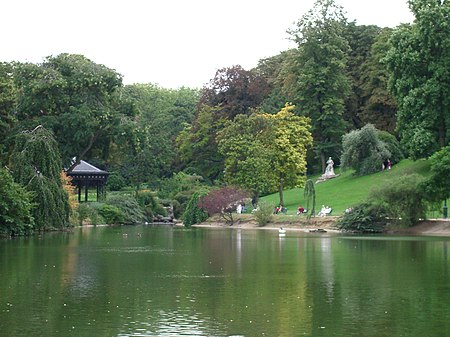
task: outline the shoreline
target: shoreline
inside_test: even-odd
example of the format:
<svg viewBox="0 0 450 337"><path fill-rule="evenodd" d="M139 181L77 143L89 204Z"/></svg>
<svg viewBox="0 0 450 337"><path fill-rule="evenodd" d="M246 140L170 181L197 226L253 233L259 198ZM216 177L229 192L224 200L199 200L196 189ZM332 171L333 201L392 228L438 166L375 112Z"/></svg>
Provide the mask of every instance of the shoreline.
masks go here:
<svg viewBox="0 0 450 337"><path fill-rule="evenodd" d="M294 221L288 219L275 222L271 222L264 226L260 226L252 219L244 219L240 218L235 221L233 225L229 225L217 218L213 218L201 223L193 225L194 228L218 228L241 229L276 230L281 227L287 231L292 231L313 232L322 229L330 233L347 233L339 229L334 226L335 222L338 217L325 217L323 218L313 218L309 220L301 219ZM404 235L412 235L441 236L450 237L450 219L430 219L421 222L415 226L404 228L389 227L381 234Z"/></svg>

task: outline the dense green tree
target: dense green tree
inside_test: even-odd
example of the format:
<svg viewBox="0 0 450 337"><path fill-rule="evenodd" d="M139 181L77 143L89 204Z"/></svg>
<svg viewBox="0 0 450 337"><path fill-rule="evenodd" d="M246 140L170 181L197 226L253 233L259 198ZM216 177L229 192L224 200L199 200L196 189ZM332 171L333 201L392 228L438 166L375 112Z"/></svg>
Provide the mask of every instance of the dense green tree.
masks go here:
<svg viewBox="0 0 450 337"><path fill-rule="evenodd" d="M0 236L7 236L22 235L30 233L33 229L34 221L31 214L32 205L31 201L32 197L31 194L18 184L14 182L13 177L7 169L0 168Z"/></svg>
<svg viewBox="0 0 450 337"><path fill-rule="evenodd" d="M176 138L186 123L192 123L198 101L198 91L185 88L181 88L177 90L166 89L150 84L135 84L124 87L124 94L133 104L137 112L128 132L118 140L120 144L113 155L113 163L121 168L122 174L132 180L134 184L145 182L155 182L164 177L170 176L173 168L177 166L177 161L175 143ZM125 156L122 154L125 149Z"/></svg>
<svg viewBox="0 0 450 337"><path fill-rule="evenodd" d="M10 134L10 131L14 124L14 109L16 105L16 90L13 79L13 65L9 63L0 62L0 163L6 163L6 150L7 146L6 141Z"/></svg>
<svg viewBox="0 0 450 337"><path fill-rule="evenodd" d="M450 146L447 146L438 151L431 156L429 160L431 165L430 167L431 175L425 182L423 185L424 190L427 192L427 198L433 201L441 201L446 199L450 197Z"/></svg>
<svg viewBox="0 0 450 337"><path fill-rule="evenodd" d="M351 84L351 91L346 101L346 109L344 117L350 124L352 128L360 128L364 125L361 119L360 113L363 108L364 103L364 92L363 87L365 74L362 70L363 65L367 59L372 46L376 38L379 34L380 28L376 26L357 25L355 22L351 22L344 26L343 32L349 44L348 55L348 60L347 64L349 77Z"/></svg>
<svg viewBox="0 0 450 337"><path fill-rule="evenodd" d="M343 136L342 144L343 150L341 161L342 168L353 168L356 175L364 175L380 171L383 163L391 157L391 154L388 150L385 143L380 140L378 136L378 132L373 125L369 124L359 130L355 130Z"/></svg>
<svg viewBox="0 0 450 337"><path fill-rule="evenodd" d="M344 28L346 21L341 7L335 4L333 0L317 0L313 8L298 21L296 28L290 31L292 38L297 42L299 50L292 66L292 72L298 77L293 84L292 92L296 93L295 101L302 113L311 118L314 149L320 159L322 170L324 170L326 156L338 156L340 149L342 135L345 133L346 125L343 118L345 107L345 101L350 91L350 83L347 73L347 55L349 48L348 42L344 35Z"/></svg>
<svg viewBox="0 0 450 337"><path fill-rule="evenodd" d="M358 115L363 125L368 124L373 124L377 129L387 131L393 134L396 128L396 116L397 106L394 98L388 90L388 82L389 74L387 68L382 62L389 48L388 40L392 32L391 28L384 28L378 35L372 45L365 61L361 64L360 71L361 104Z"/></svg>
<svg viewBox="0 0 450 337"><path fill-rule="evenodd" d="M223 120L215 118L220 108L201 105L192 124L185 124L185 129L181 131L177 139L177 146L180 159L184 164L183 169L190 174L197 174L201 175L211 182L217 179L223 175L223 158L218 151L217 147L216 132L222 128Z"/></svg>
<svg viewBox="0 0 450 337"><path fill-rule="evenodd" d="M439 148L448 145L449 138L450 113L449 109L450 67L450 27L449 20L450 8L448 0L409 0L408 4L415 17L414 23L401 25L393 33L390 39L391 47L385 59L390 72L390 88L398 103L397 127L400 134L402 143L406 150L408 155L414 158L420 158L429 156Z"/></svg>
<svg viewBox="0 0 450 337"><path fill-rule="evenodd" d="M275 158L275 149L273 145L275 140L274 124L268 119L256 113L249 116L245 115L238 115L233 121L229 121L225 126L218 134L218 147L219 151L224 157L224 179L229 184L239 186L252 192L254 200L258 200L259 195L275 191L277 187L277 178L273 169L273 158Z"/></svg>
<svg viewBox="0 0 450 337"><path fill-rule="evenodd" d="M33 209L32 214L35 221L35 225L38 230L60 229L69 226L69 218L70 208L67 194L63 187L61 176L62 164L57 143L52 133L40 125L33 130L24 132L17 136L11 167L15 180L27 189L28 191L33 193L33 201L36 205Z"/></svg>
<svg viewBox="0 0 450 337"><path fill-rule="evenodd" d="M18 64L14 73L15 84L18 91L18 103L17 116L20 122L21 129L27 129L39 124L53 131L58 142L61 153L66 163L73 157L78 159L85 158L90 150L96 147L106 148L118 130L126 114L133 111L119 111L118 108L130 107L120 103L119 89L122 85L122 78L117 72L102 65L95 63L81 55L65 54L47 57L42 64Z"/></svg>

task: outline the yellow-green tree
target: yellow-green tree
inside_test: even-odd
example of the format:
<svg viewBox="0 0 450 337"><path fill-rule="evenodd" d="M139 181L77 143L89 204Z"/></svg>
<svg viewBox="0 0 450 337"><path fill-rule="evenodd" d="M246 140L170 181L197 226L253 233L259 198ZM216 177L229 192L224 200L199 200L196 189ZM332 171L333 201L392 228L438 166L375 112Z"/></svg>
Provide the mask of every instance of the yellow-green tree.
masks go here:
<svg viewBox="0 0 450 337"><path fill-rule="evenodd" d="M280 204L283 204L283 188L302 187L305 181L306 165L306 155L307 149L312 143L309 120L308 118L294 115L293 111L295 107L291 105L287 105L276 114L255 113L250 116L238 115L234 120L227 123L223 130L217 134L219 152L224 156L224 177L227 183L239 186L251 191L255 199L261 194L278 190L280 194Z"/></svg>
<svg viewBox="0 0 450 337"><path fill-rule="evenodd" d="M294 115L295 106L287 104L276 115L266 114L262 115L268 119L273 121L275 134L274 141L270 146L274 148L273 171L277 180L281 206L284 202L283 197L283 189L287 188L302 187L306 180L306 157L307 151L312 143L312 136L310 130L310 119L306 117Z"/></svg>

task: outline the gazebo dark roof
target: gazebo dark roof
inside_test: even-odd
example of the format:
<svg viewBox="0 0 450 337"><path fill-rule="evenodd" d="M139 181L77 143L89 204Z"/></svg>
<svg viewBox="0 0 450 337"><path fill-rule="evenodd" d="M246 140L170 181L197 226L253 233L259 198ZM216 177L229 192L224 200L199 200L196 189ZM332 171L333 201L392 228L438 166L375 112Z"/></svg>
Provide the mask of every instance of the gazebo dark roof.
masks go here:
<svg viewBox="0 0 450 337"><path fill-rule="evenodd" d="M87 174L85 175L92 174L101 174L108 175L110 174L106 171L102 170L85 161L81 160L80 159L80 163L76 165L71 169L70 168L69 173L76 174L82 174L80 175Z"/></svg>
<svg viewBox="0 0 450 337"><path fill-rule="evenodd" d="M88 201L88 190L93 187L97 188L96 189L97 195L97 201L100 197L104 197L104 186L106 183L109 173L109 172L100 169L85 161L81 160L78 164L74 165L67 171L67 175L72 178L72 184L76 186L78 191L78 199L81 203L81 191L84 187L85 191L85 201Z"/></svg>

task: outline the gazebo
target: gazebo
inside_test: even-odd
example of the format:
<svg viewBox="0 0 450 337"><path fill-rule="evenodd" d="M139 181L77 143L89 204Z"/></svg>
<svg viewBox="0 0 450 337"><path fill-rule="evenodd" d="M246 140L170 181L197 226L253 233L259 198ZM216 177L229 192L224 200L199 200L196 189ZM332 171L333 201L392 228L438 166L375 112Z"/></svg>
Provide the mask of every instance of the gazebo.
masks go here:
<svg viewBox="0 0 450 337"><path fill-rule="evenodd" d="M89 189L95 187L96 191L97 201L105 197L105 192L104 187L107 181L109 173L94 166L85 161L81 160L78 164L74 165L67 171L67 175L72 178L72 184L77 187L78 197L78 201L81 202L82 189L84 188L84 201L87 202L88 198Z"/></svg>

